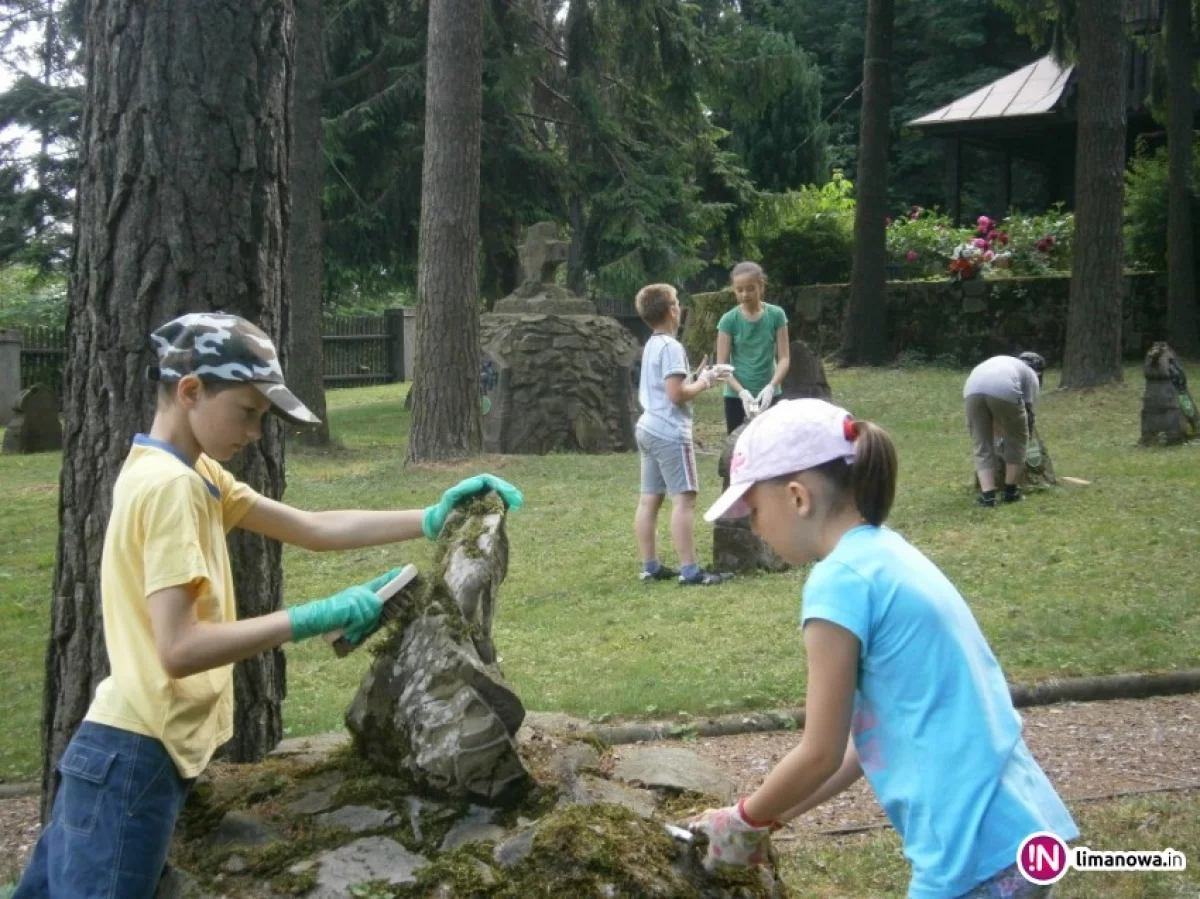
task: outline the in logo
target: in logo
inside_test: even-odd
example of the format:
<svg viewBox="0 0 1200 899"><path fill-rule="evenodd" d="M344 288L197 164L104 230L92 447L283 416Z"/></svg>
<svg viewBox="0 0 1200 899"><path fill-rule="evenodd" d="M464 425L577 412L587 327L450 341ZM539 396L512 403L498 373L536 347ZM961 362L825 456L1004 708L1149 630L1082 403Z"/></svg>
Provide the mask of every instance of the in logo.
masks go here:
<svg viewBox="0 0 1200 899"><path fill-rule="evenodd" d="M1054 884L1065 875L1069 867L1068 845L1055 834L1048 832L1039 832L1031 835L1022 842L1018 850L1017 865L1022 875L1032 883L1040 886Z"/></svg>

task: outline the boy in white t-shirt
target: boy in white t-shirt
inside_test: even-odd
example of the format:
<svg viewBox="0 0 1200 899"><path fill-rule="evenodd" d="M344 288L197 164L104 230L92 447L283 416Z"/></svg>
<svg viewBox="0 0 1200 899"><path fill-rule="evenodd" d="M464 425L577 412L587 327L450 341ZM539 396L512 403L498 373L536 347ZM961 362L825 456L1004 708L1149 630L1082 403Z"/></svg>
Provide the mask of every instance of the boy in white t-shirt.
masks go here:
<svg viewBox="0 0 1200 899"><path fill-rule="evenodd" d="M644 411L637 424L636 436L641 458L641 494L635 517L634 527L643 564L641 579L646 582L677 578L680 585L713 586L729 579L733 575L704 572L697 562L693 532L698 481L692 434L691 400L720 380L714 371L706 367L690 380L686 352L675 336L680 323L680 307L675 289L667 284L650 284L637 293L636 304L639 315L653 332L644 347L639 386L639 401ZM679 572L662 565L656 557L657 517L665 495L672 498L671 526L673 542L681 564Z"/></svg>

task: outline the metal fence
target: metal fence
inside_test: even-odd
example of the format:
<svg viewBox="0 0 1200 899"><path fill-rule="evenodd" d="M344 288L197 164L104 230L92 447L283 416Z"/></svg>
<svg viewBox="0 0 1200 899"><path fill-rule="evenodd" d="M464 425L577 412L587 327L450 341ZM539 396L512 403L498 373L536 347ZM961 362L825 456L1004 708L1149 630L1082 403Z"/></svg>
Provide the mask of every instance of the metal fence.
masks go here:
<svg viewBox="0 0 1200 899"><path fill-rule="evenodd" d="M61 402L67 353L66 335L64 329L42 327L21 328L22 340L20 365L22 390L38 382L50 387Z"/></svg>
<svg viewBox="0 0 1200 899"><path fill-rule="evenodd" d="M326 388L355 387L406 380L411 372L414 343L415 321L412 309L388 309L382 315L365 317L325 317L322 322L324 365L324 384ZM63 329L41 328L22 328L21 383L23 389L38 383L50 386L61 401L67 353L66 335ZM643 341L649 333L629 301L599 302L600 311L617 319Z"/></svg>
<svg viewBox="0 0 1200 899"><path fill-rule="evenodd" d="M326 388L359 386L403 380L403 369L395 370L391 363L393 335L389 333L389 320L387 316L370 317L326 317L322 324L325 369L324 380Z"/></svg>
<svg viewBox="0 0 1200 899"><path fill-rule="evenodd" d="M326 317L322 322L326 388L353 387L404 380L412 362L406 365L404 309L394 309L374 317ZM21 370L22 390L38 382L51 387L61 402L67 354L66 334L62 328L22 327Z"/></svg>

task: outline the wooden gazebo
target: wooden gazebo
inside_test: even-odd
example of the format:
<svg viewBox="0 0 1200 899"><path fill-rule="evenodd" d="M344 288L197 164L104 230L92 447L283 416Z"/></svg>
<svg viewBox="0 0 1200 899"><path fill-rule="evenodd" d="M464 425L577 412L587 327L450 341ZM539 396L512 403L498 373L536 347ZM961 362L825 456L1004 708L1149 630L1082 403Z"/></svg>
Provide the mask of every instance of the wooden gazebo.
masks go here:
<svg viewBox="0 0 1200 899"><path fill-rule="evenodd" d="M947 211L956 222L962 221L963 149L971 145L1001 156L1003 177L1003 208L1006 213L1012 206L1012 173L1015 160L1042 170L1050 203L1062 201L1067 208L1073 207L1077 75L1073 66L1060 66L1049 54L934 111L908 122L907 126L947 141ZM1126 57L1127 155L1132 154L1138 136L1162 131L1148 109L1153 63L1152 55L1132 37L1156 34L1162 29L1161 0L1126 0L1125 22L1131 37Z"/></svg>

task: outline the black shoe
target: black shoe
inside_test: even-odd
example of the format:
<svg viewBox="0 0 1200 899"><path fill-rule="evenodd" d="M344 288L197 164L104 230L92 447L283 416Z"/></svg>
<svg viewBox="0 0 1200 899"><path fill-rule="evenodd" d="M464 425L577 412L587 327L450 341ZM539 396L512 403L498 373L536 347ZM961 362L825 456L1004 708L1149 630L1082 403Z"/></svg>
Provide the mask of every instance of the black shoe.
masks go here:
<svg viewBox="0 0 1200 899"><path fill-rule="evenodd" d="M983 507L990 508L994 508L996 504L995 497L993 491L992 495L984 494L977 495L976 502L977 504Z"/></svg>
<svg viewBox="0 0 1200 899"><path fill-rule="evenodd" d="M697 576L691 579L686 579L681 575L677 582L682 586L716 586L734 578L734 574L730 573L718 573L701 571Z"/></svg>
<svg viewBox="0 0 1200 899"><path fill-rule="evenodd" d="M673 580L679 577L680 572L664 565L660 565L653 573L643 570L640 575L640 580L644 583L659 581Z"/></svg>
<svg viewBox="0 0 1200 899"><path fill-rule="evenodd" d="M1018 488L1011 488L1006 487L1002 495L1003 502L1010 503L1023 501L1025 497Z"/></svg>

